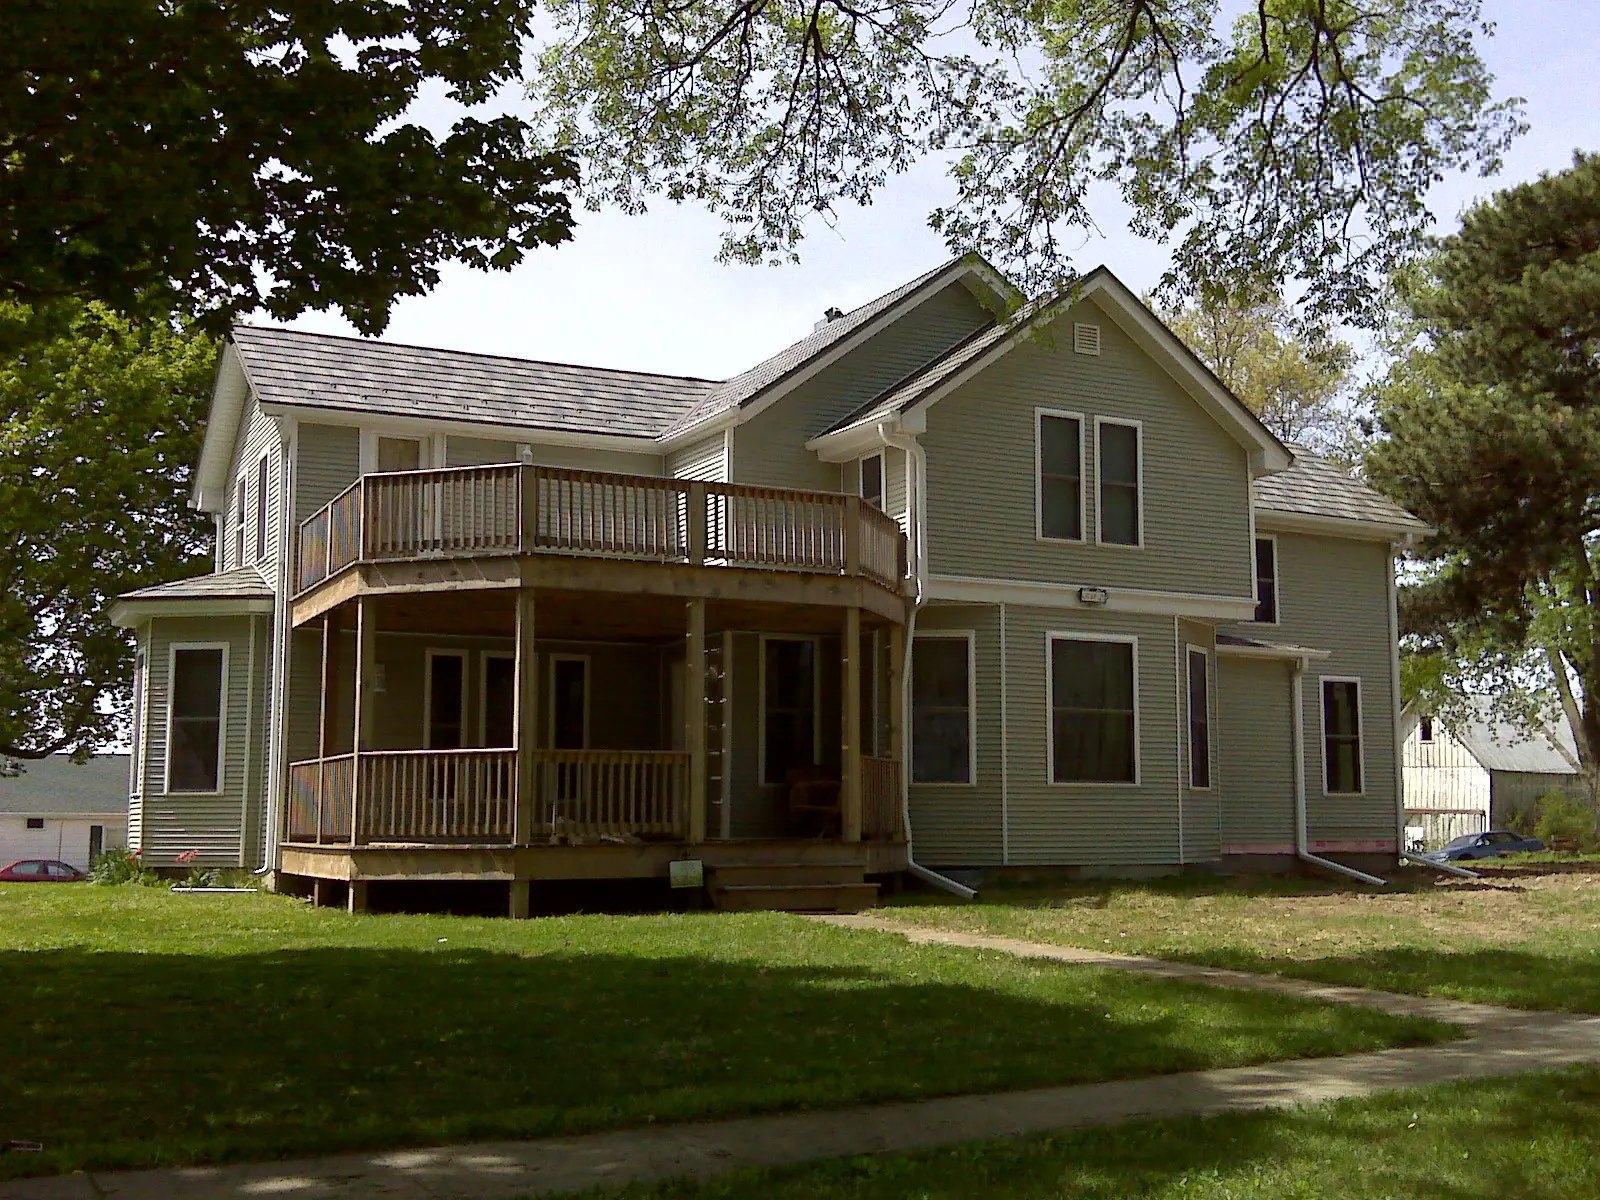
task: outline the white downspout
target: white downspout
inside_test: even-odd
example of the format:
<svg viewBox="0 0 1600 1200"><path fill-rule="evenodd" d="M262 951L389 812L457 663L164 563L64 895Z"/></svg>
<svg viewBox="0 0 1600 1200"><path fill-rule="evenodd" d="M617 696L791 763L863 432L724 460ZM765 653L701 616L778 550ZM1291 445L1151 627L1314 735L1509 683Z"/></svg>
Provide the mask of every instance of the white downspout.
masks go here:
<svg viewBox="0 0 1600 1200"><path fill-rule="evenodd" d="M913 574L915 593L906 628L904 643L901 682L901 762L900 783L903 827L906 844L907 870L914 877L964 899L976 899L977 891L915 862L909 803L911 763L911 688L912 654L917 616L924 602L926 569L925 499L926 458L922 447L914 439L888 433L885 424L879 423L875 430L882 446L899 448L908 455L915 467L915 494L907 496L913 543Z"/></svg>
<svg viewBox="0 0 1600 1200"><path fill-rule="evenodd" d="M1386 886L1386 880L1310 853L1308 847L1308 828L1304 741L1303 686L1305 663L1302 658L1294 664L1292 679L1292 722L1294 741L1293 756L1294 770L1296 831L1296 855L1298 859L1373 886Z"/></svg>

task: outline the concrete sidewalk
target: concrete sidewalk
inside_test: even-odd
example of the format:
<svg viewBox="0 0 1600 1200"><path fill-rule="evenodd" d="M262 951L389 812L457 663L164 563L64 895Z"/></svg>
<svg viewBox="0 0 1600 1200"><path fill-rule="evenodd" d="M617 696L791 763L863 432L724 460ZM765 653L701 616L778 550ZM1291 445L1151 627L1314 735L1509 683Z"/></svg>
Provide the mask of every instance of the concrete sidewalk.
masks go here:
<svg viewBox="0 0 1600 1200"><path fill-rule="evenodd" d="M401 1200L506 1200L666 1178L709 1178L742 1168L775 1166L833 1157L923 1150L964 1142L1133 1120L1276 1108L1450 1081L1600 1063L1600 1017L1536 1013L1370 991L911 926L872 915L820 918L841 926L899 933L919 942L959 945L1152 974L1192 982L1267 990L1450 1021L1470 1028L1471 1036L1456 1043L1103 1083L614 1132L589 1136L347 1155L275 1163L54 1177L0 1185L0 1200L230 1200L267 1197L331 1200L383 1197Z"/></svg>

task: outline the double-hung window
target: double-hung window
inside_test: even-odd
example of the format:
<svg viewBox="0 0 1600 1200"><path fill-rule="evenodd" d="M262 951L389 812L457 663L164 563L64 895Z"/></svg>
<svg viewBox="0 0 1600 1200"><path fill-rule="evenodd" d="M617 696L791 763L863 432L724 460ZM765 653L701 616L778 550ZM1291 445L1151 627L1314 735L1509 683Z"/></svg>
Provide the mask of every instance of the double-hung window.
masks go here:
<svg viewBox="0 0 1600 1200"><path fill-rule="evenodd" d="M269 493L269 460L264 456L259 462L257 468L254 544L255 558L258 562L265 556L267 548L267 524Z"/></svg>
<svg viewBox="0 0 1600 1200"><path fill-rule="evenodd" d="M973 782L973 639L967 634L916 634L912 659L912 781L919 783L947 783L968 784Z"/></svg>
<svg viewBox="0 0 1600 1200"><path fill-rule="evenodd" d="M1098 520L1098 541L1103 544L1137 547L1142 545L1141 449L1142 429L1138 423L1101 417L1096 419L1097 436Z"/></svg>
<svg viewBox="0 0 1600 1200"><path fill-rule="evenodd" d="M1040 409L1036 413L1037 505L1037 534L1042 539L1078 541L1083 539L1083 419L1081 415Z"/></svg>
<svg viewBox="0 0 1600 1200"><path fill-rule="evenodd" d="M1187 652L1187 677L1189 776L1191 788L1203 789L1211 787L1210 715L1209 656L1204 649L1190 647Z"/></svg>
<svg viewBox="0 0 1600 1200"><path fill-rule="evenodd" d="M1278 623L1278 574L1276 552L1277 546L1276 539L1269 537L1256 538L1254 551L1257 606L1252 620L1258 623L1273 624Z"/></svg>
<svg viewBox="0 0 1600 1200"><path fill-rule="evenodd" d="M884 510L884 459L882 454L874 454L859 459L860 485L860 494L863 500L880 510Z"/></svg>
<svg viewBox="0 0 1600 1200"><path fill-rule="evenodd" d="M1137 648L1134 638L1083 638L1072 634L1049 634L1050 780L1055 783L1136 783L1138 779L1138 723Z"/></svg>
<svg viewBox="0 0 1600 1200"><path fill-rule="evenodd" d="M226 677L226 651L223 646L174 646L170 663L168 744L167 749L166 791L212 793L220 791L222 754L223 703Z"/></svg>
<svg viewBox="0 0 1600 1200"><path fill-rule="evenodd" d="M245 564L246 542L246 480L241 475L236 481L234 512L234 527L236 546L234 566L241 567Z"/></svg>
<svg viewBox="0 0 1600 1200"><path fill-rule="evenodd" d="M1362 729L1359 679L1323 678L1322 683L1322 706L1325 776L1325 791L1330 794L1360 794L1363 789Z"/></svg>

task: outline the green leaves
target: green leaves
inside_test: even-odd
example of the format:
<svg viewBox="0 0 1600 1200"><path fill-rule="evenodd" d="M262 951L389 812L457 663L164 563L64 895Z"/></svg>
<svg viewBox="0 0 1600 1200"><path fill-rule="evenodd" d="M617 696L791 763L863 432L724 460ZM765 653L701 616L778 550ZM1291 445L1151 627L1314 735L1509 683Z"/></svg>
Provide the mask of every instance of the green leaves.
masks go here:
<svg viewBox="0 0 1600 1200"><path fill-rule="evenodd" d="M101 300L126 311L197 313L219 331L233 315L260 307L282 319L308 309L337 308L365 333L381 332L396 299L428 290L445 261L506 270L536 246L566 241L573 223L565 190L577 180L572 159L539 144L521 119L458 117L442 136L406 119L425 88L463 105L481 104L518 76L532 10L531 0L431 0L425 5L358 0L63 0L9 10L0 50L0 297L31 302L66 296Z"/></svg>
<svg viewBox="0 0 1600 1200"><path fill-rule="evenodd" d="M983 251L1034 291L1069 278L1071 244L1095 223L1087 197L1096 181L1117 186L1141 235L1177 243L1164 295L1275 293L1289 277L1306 281L1313 315L1349 320L1374 313L1375 284L1416 245L1429 224L1425 192L1446 170L1493 168L1521 124L1516 102L1496 102L1474 41L1487 34L1474 0L1427 0L1365 8L1340 0L1257 0L1229 27L1219 0L877 0L719 0L682 6L649 0L551 0L555 31L530 87L551 137L585 161L587 199L638 210L654 195L702 202L727 220L724 256L744 260L792 257L810 218L846 202L868 203L887 178L927 155L948 157L956 196L929 217L955 249Z"/></svg>
<svg viewBox="0 0 1600 1200"><path fill-rule="evenodd" d="M119 593L202 571L206 518L185 505L189 469L195 460L218 347L210 337L178 331L166 323L128 319L100 305L59 305L42 312L0 303L0 332L9 333L9 347L0 341L0 576L7 584L0 596L0 754L29 760L59 750L87 753L119 732L132 660L131 639L108 621L108 605Z"/></svg>

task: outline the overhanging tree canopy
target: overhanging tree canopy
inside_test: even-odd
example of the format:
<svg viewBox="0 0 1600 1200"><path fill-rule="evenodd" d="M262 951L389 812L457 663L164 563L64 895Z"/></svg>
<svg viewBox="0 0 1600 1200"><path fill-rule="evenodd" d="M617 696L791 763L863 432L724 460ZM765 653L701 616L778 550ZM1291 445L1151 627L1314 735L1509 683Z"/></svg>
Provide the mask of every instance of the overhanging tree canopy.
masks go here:
<svg viewBox="0 0 1600 1200"><path fill-rule="evenodd" d="M443 262L508 269L533 247L567 239L573 222L564 189L577 178L571 158L538 145L525 121L461 115L440 139L404 115L424 90L473 106L519 76L533 0L54 0L7 6L0 35L0 297L32 303L65 296L106 301L119 308L204 312L214 326L258 307L282 319L307 309L338 308L363 333L381 332L395 299L434 286Z"/></svg>
<svg viewBox="0 0 1600 1200"><path fill-rule="evenodd" d="M1430 222L1424 193L1446 171L1475 166L1491 171L1520 124L1515 104L1495 102L1474 39L1487 34L1475 0L1410 0L1403 4L1358 5L1347 0L1253 0L1230 26L1221 0L856 0L548 0L556 31L530 87L558 141L582 156L590 199L638 209L654 194L699 201L727 218L726 257L748 261L792 254L810 216L874 197L888 177L928 154L950 155L956 196L931 219L957 249L982 251L1034 288L1063 282L1067 241L1093 224L1087 189L1100 181L1120 191L1140 235L1177 239L1172 279L1232 295L1300 277L1318 314L1347 320L1365 310L1373 284L1413 247Z"/></svg>

